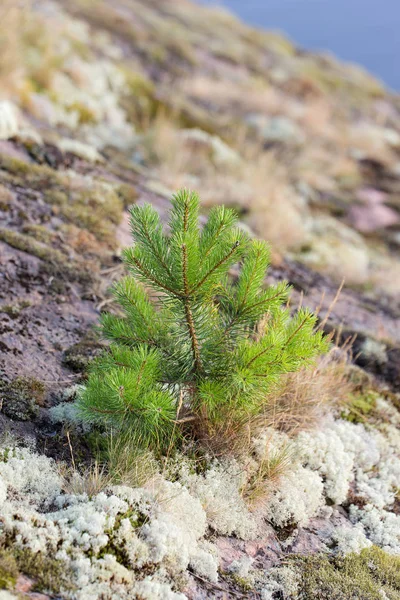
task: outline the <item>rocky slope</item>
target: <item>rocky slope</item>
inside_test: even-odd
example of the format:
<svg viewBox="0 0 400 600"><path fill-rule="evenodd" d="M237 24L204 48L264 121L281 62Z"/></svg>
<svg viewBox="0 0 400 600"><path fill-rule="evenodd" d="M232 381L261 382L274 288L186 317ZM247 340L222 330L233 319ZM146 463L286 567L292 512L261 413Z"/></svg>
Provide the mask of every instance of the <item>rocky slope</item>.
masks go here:
<svg viewBox="0 0 400 600"><path fill-rule="evenodd" d="M381 430L397 431L400 385L399 222L400 202L400 101L361 69L301 51L279 35L250 29L226 13L194 5L186 1L88 0L49 2L41 0L22 11L11 2L0 9L5 26L0 34L0 75L3 97L0 102L0 428L23 442L34 439L37 451L61 461L89 464L92 450L86 437L74 434L72 455L69 431L49 418L49 408L73 397L73 385L83 381L86 365L102 346L93 330L101 311L115 308L107 288L122 272L120 249L130 243L127 208L133 203L151 202L165 216L171 190L183 185L197 189L204 200L204 213L212 204L223 202L238 208L244 228L273 242L275 253L270 280L286 279L293 285L292 306L302 302L318 310L326 332L336 331L340 342L352 338L353 361L377 378L372 385L381 399L368 418ZM199 512L214 532L204 542L214 544L219 554L220 582L192 564L190 579L179 586L179 574L168 575L189 598L292 598L278 576L269 585L260 583L260 573L278 565L287 554L319 552L329 540L345 538L336 532L349 526L349 506L361 512L364 502L349 498L365 492L375 511L376 506L353 473L377 471L397 445L370 434L378 455L359 464L345 443L340 425L328 422L321 430L326 439L335 440L325 451L330 462L341 443L348 471L345 494L330 497L322 483L315 514L290 516L288 523L299 524L296 537L286 544L285 522L277 517L248 542L233 528L225 528ZM313 465L306 449L301 466L324 481L337 480L322 464ZM375 544L386 547L364 514L352 518ZM197 482L184 480L188 491L205 506ZM398 499L382 500L385 512L396 515ZM359 427L354 426L355 446L366 443ZM171 597L142 589L138 597ZM57 498L61 484L49 466ZM344 276L347 282L338 297L337 290ZM117 506L128 501L120 491ZM44 511L38 499L32 510ZM312 440L304 441L302 448L312 447ZM124 514L125 505L114 514Z"/></svg>

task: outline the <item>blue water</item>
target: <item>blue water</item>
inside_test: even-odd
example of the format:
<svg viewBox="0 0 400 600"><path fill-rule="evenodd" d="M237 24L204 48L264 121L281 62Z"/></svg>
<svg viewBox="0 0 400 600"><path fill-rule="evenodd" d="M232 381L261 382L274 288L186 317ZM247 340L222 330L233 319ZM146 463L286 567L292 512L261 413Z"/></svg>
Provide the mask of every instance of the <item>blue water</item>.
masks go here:
<svg viewBox="0 0 400 600"><path fill-rule="evenodd" d="M297 44L308 49L327 50L344 60L361 64L394 90L400 91L400 0L226 0L212 1L207 3L218 3L228 8L250 24L269 29L277 29L285 33Z"/></svg>

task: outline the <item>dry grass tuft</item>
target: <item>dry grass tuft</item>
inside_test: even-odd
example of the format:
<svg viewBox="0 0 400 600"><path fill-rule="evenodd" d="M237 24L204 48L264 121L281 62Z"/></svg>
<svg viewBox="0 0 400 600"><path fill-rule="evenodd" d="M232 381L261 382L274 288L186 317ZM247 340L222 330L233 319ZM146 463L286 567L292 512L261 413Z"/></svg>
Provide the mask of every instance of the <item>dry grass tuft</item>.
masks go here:
<svg viewBox="0 0 400 600"><path fill-rule="evenodd" d="M66 494L81 495L86 494L89 498L94 496L103 491L114 484L112 475L105 466L95 460L94 463L90 466L81 471L75 468L67 469L60 465L60 471L63 481L63 489Z"/></svg>
<svg viewBox="0 0 400 600"><path fill-rule="evenodd" d="M348 367L348 352L346 348L340 352L336 346L329 354L322 358L317 366L310 370L304 369L299 372L288 374L277 389L266 400L263 415L247 427L255 436L270 427L270 431L277 430L292 436L303 430L312 428L333 405L340 406L355 386L350 379ZM247 474L246 481L242 489L242 495L251 510L255 510L264 504L277 486L282 476L289 471L293 462L293 452L290 441L279 447L267 442L263 456L256 461L249 461L245 467ZM245 451L251 456L251 446Z"/></svg>
<svg viewBox="0 0 400 600"><path fill-rule="evenodd" d="M111 435L108 440L107 455L107 466L114 485L125 485L131 487L142 487L156 477L159 472L160 466L151 452L139 450L129 437L125 435Z"/></svg>
<svg viewBox="0 0 400 600"><path fill-rule="evenodd" d="M322 417L334 406L341 406L354 387L348 362L350 350L347 343L340 349L336 346L311 369L304 369L296 373L290 373L283 377L279 386L265 398L263 410L257 418L249 418L244 414L239 417L228 412L217 425L211 426L206 414L200 415L196 433L203 448L215 456L235 456L242 465L246 475L242 491L243 497L251 509L255 510L266 501L279 482L280 478L290 469L293 462L292 448L290 441L277 446L271 442L275 431L285 433L289 438L303 430L315 427ZM261 459L255 451L256 440L267 431L271 431L271 438Z"/></svg>
<svg viewBox="0 0 400 600"><path fill-rule="evenodd" d="M293 459L293 453L289 444L278 449L266 450L265 456L257 463L247 465L247 478L241 490L242 496L249 508L254 510L265 503L272 492L277 486L282 476L290 469Z"/></svg>
<svg viewBox="0 0 400 600"><path fill-rule="evenodd" d="M349 380L347 364L348 360L347 353L339 351L335 346L318 364L314 369L303 369L296 373L290 373L283 378L280 386L270 395L265 404L264 412L261 418L264 425L271 426L290 435L294 435L302 430L312 428L327 411L329 407L340 404L343 400L352 390L352 385Z"/></svg>
<svg viewBox="0 0 400 600"><path fill-rule="evenodd" d="M0 7L0 20L1 24L0 33L0 79L2 83L3 92L7 90L13 91L18 83L23 68L21 62L22 47L21 30L25 28L30 4L29 0L21 2L16 2L13 0L3 0Z"/></svg>
<svg viewBox="0 0 400 600"><path fill-rule="evenodd" d="M128 436L111 434L107 440L104 460L96 459L89 466L82 468L77 467L73 458L73 450L71 445L72 467L60 466L60 472L63 482L63 488L66 493L78 495L85 494L91 497L114 485L125 485L133 488L146 486L158 475L160 467L153 455L149 452L138 451Z"/></svg>

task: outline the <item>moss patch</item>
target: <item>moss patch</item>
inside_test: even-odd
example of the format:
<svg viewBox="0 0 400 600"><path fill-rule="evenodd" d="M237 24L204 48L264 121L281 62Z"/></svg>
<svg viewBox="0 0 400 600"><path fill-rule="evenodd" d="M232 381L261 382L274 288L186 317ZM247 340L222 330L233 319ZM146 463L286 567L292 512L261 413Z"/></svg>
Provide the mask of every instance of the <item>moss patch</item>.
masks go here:
<svg viewBox="0 0 400 600"><path fill-rule="evenodd" d="M8 547L4 544L0 549L0 589L14 589L19 575L24 574L28 576L35 581L32 591L42 592L59 593L60 589L73 591L74 587L71 583L72 576L64 563L38 553L34 553L28 549L22 549L14 547Z"/></svg>
<svg viewBox="0 0 400 600"><path fill-rule="evenodd" d="M0 589L11 589L15 586L18 576L19 572L16 560L11 551L4 550L0 550Z"/></svg>
<svg viewBox="0 0 400 600"><path fill-rule="evenodd" d="M72 575L69 575L68 570L65 563L39 553L34 553L27 549L16 549L15 554L16 562L21 572L26 574L35 580L34 590L41 592L59 592L60 589L73 591L74 587L71 583Z"/></svg>
<svg viewBox="0 0 400 600"><path fill-rule="evenodd" d="M63 359L63 364L75 372L85 372L91 360L96 356L97 356L102 348L102 346L97 337L93 332L89 332L81 341L71 346L64 352Z"/></svg>
<svg viewBox="0 0 400 600"><path fill-rule="evenodd" d="M133 204L137 201L139 195L138 192L134 186L124 183L119 186L117 190L117 194L122 201L125 208L126 208Z"/></svg>
<svg viewBox="0 0 400 600"><path fill-rule="evenodd" d="M115 226L121 221L124 204L123 191L120 193L112 189L108 189L97 186L89 187L84 190L65 190L69 183L65 182L64 190L59 189L49 189L45 191L44 196L45 201L53 206L54 212L58 213L77 226L86 228L95 235L98 240L103 241L112 246L115 244Z"/></svg>
<svg viewBox="0 0 400 600"><path fill-rule="evenodd" d="M52 274L65 276L67 279L76 280L83 282L91 281L93 277L89 270L80 265L73 265L69 264L69 258L60 251L38 241L29 235L23 234L1 227L0 230L0 240L17 249L37 257L47 263L49 270Z"/></svg>
<svg viewBox="0 0 400 600"><path fill-rule="evenodd" d="M27 301L20 301L22 302L17 302L14 304L0 305L0 313L3 313L7 314L10 318L14 319L18 317L23 309L29 307L31 302Z"/></svg>
<svg viewBox="0 0 400 600"><path fill-rule="evenodd" d="M60 182L60 178L58 174L48 166L31 164L4 154L0 154L0 168L6 172L2 177L9 180L13 184L40 191L45 187L58 185Z"/></svg>
<svg viewBox="0 0 400 600"><path fill-rule="evenodd" d="M382 600L383 596L391 600L400 600L400 557L390 555L375 546L364 550L359 554L351 554L345 557L338 557L330 558L323 556L298 557L294 559L301 571L300 597L305 600L350 600Z"/></svg>
<svg viewBox="0 0 400 600"><path fill-rule="evenodd" d="M2 412L7 416L13 419L21 421L29 420L36 417L39 410L39 406L43 405L46 390L44 384L40 381L34 378L22 377L18 377L8 384L4 381L0 382L0 398L2 402Z"/></svg>
<svg viewBox="0 0 400 600"><path fill-rule="evenodd" d="M254 583L249 579L242 577L235 573L224 572L223 574L224 578L232 584L242 592L246 593L254 589Z"/></svg>
<svg viewBox="0 0 400 600"><path fill-rule="evenodd" d="M354 423L362 423L372 416L376 408L376 401L379 396L380 395L373 391L368 391L364 393L351 395L348 400L344 409L341 414L341 418L342 418Z"/></svg>
<svg viewBox="0 0 400 600"><path fill-rule="evenodd" d="M36 240L44 244L50 245L54 240L55 236L54 232L50 231L49 229L42 225L34 224L29 223L29 224L24 225L22 231L23 233L32 237Z"/></svg>
<svg viewBox="0 0 400 600"><path fill-rule="evenodd" d="M56 171L45 165L39 165L27 163L21 160L0 154L0 168L3 172L1 177L11 185L42 192L44 201L53 207L53 212L60 215L70 222L80 227L86 228L94 234L98 240L105 242L112 247L115 243L115 226L120 223L125 203L133 201L136 197L134 190L128 190L128 186L111 185L107 186L96 182L77 185L70 175ZM38 239L46 243L50 237L35 224L35 231L30 232ZM63 255L57 257L65 262Z"/></svg>

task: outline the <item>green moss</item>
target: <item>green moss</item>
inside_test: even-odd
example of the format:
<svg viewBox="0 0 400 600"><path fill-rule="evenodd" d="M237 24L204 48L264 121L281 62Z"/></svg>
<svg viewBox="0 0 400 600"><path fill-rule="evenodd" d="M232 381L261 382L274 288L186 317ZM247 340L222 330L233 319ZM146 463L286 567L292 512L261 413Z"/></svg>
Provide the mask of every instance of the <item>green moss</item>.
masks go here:
<svg viewBox="0 0 400 600"><path fill-rule="evenodd" d="M61 588L66 591L74 591L75 587L71 582L72 576L69 571L64 562L52 558L38 553L34 553L28 549L15 549L14 553L16 562L20 571L35 580L33 590L40 592L51 592L58 593Z"/></svg>
<svg viewBox="0 0 400 600"><path fill-rule="evenodd" d="M17 318L20 314L23 309L29 307L31 302L27 301L22 301L20 302L16 302L15 304L5 305L0 305L0 313L4 313L6 314L11 318Z"/></svg>
<svg viewBox="0 0 400 600"><path fill-rule="evenodd" d="M144 127L148 127L148 122L154 119L162 106L161 101L156 96L156 91L154 83L145 76L140 73L133 71L127 66L123 71L127 87L127 93L122 102L123 107L128 115L128 119L135 124Z"/></svg>
<svg viewBox="0 0 400 600"><path fill-rule="evenodd" d="M45 191L44 196L45 201L54 206L59 213L69 221L77 226L85 228L95 235L98 240L103 241L113 247L115 243L115 225L119 224L121 219L124 206L122 197L118 193L118 188L114 189L106 189L99 186L94 186L87 189L71 192L60 189L52 189Z"/></svg>
<svg viewBox="0 0 400 600"><path fill-rule="evenodd" d="M78 113L79 124L83 125L88 124L92 124L96 123L96 118L93 112L90 108L83 104L75 102L68 106L69 111Z"/></svg>
<svg viewBox="0 0 400 600"><path fill-rule="evenodd" d="M22 231L25 234L32 236L36 240L45 244L51 244L54 240L55 234L43 225L32 224L28 224L23 226Z"/></svg>
<svg viewBox="0 0 400 600"><path fill-rule="evenodd" d="M25 377L18 377L10 382L0 381L0 395L2 403L2 412L7 416L13 419L21 421L29 420L36 417L39 410L39 406L43 404L46 389L43 383L35 378Z"/></svg>
<svg viewBox="0 0 400 600"><path fill-rule="evenodd" d="M115 244L115 233L111 223L108 221L106 216L93 211L89 206L80 205L70 206L67 205L62 208L62 214L71 222L75 224L79 223L95 235L98 240L105 242L112 246Z"/></svg>
<svg viewBox="0 0 400 600"><path fill-rule="evenodd" d="M0 589L12 589L15 585L19 574L18 567L16 560L11 551L2 549L0 552Z"/></svg>
<svg viewBox="0 0 400 600"><path fill-rule="evenodd" d="M153 98L155 93L155 86L153 82L145 75L136 71L133 71L127 68L124 71L124 75L126 80L126 84L128 88L130 93L135 96L144 96L149 98Z"/></svg>
<svg viewBox="0 0 400 600"><path fill-rule="evenodd" d="M20 160L0 154L0 169L3 169L5 179L9 179L10 183L42 192L44 200L53 206L55 211L77 226L83 226L93 233L98 239L107 243L112 247L115 243L115 230L113 226L119 224L124 206L122 198L116 189L95 184L83 190L71 190L68 178L44 165L33 165ZM48 258L50 251L40 246L34 246L26 237L24 241L20 234L16 234L19 237L15 243L22 246L27 245L31 248L30 253L34 254L40 258L45 258L44 253ZM65 265L68 261L63 254L53 249L49 262L60 262ZM31 226L32 232L36 238L45 241L43 228L39 231L38 226ZM15 237L11 231L9 238ZM32 227L36 228L34 232Z"/></svg>
<svg viewBox="0 0 400 600"><path fill-rule="evenodd" d="M4 186L0 184L0 210L5 211L3 212L9 211L10 208L12 204L13 198L13 194Z"/></svg>
<svg viewBox="0 0 400 600"><path fill-rule="evenodd" d="M92 275L88 269L80 265L72 265L68 262L70 259L60 251L34 239L33 237L4 228L0 228L0 240L19 250L37 257L47 263L49 273L65 276L67 279L76 280L83 282L87 282L92 280Z"/></svg>
<svg viewBox="0 0 400 600"><path fill-rule="evenodd" d="M59 593L60 589L73 592L75 588L71 583L72 575L64 562L45 556L40 553L35 553L26 548L18 548L13 541L3 537L0 547L0 589L14 589L19 575L24 574L35 581L31 592Z"/></svg>
<svg viewBox="0 0 400 600"><path fill-rule="evenodd" d="M351 422L356 423L364 422L374 413L376 406L376 401L380 394L370 390L363 393L355 394L350 395L344 409L341 414L341 418L345 419Z"/></svg>
<svg viewBox="0 0 400 600"><path fill-rule="evenodd" d="M59 185L61 180L57 173L47 166L27 163L19 159L8 156L9 155L0 154L0 168L8 174L13 184L40 191L45 187L54 186ZM4 179L8 178L3 175Z"/></svg>
<svg viewBox="0 0 400 600"><path fill-rule="evenodd" d="M227 573L229 574L224 573L225 577L231 581L234 585L240 589L240 591L245 593L250 591L253 590L254 586L250 580L240 576L234 573Z"/></svg>
<svg viewBox="0 0 400 600"><path fill-rule="evenodd" d="M16 249L26 252L48 262L58 263L62 263L67 260L66 256L59 251L52 248L41 242L39 242L30 236L23 234L4 228L0 228L0 239Z"/></svg>
<svg viewBox="0 0 400 600"><path fill-rule="evenodd" d="M351 554L345 557L330 557L318 555L303 557L294 557L294 561L301 571L300 596L303 600L353 600L382 600L383 596L391 600L400 600L400 557L389 555L379 548L374 546L364 550L359 554Z"/></svg>

